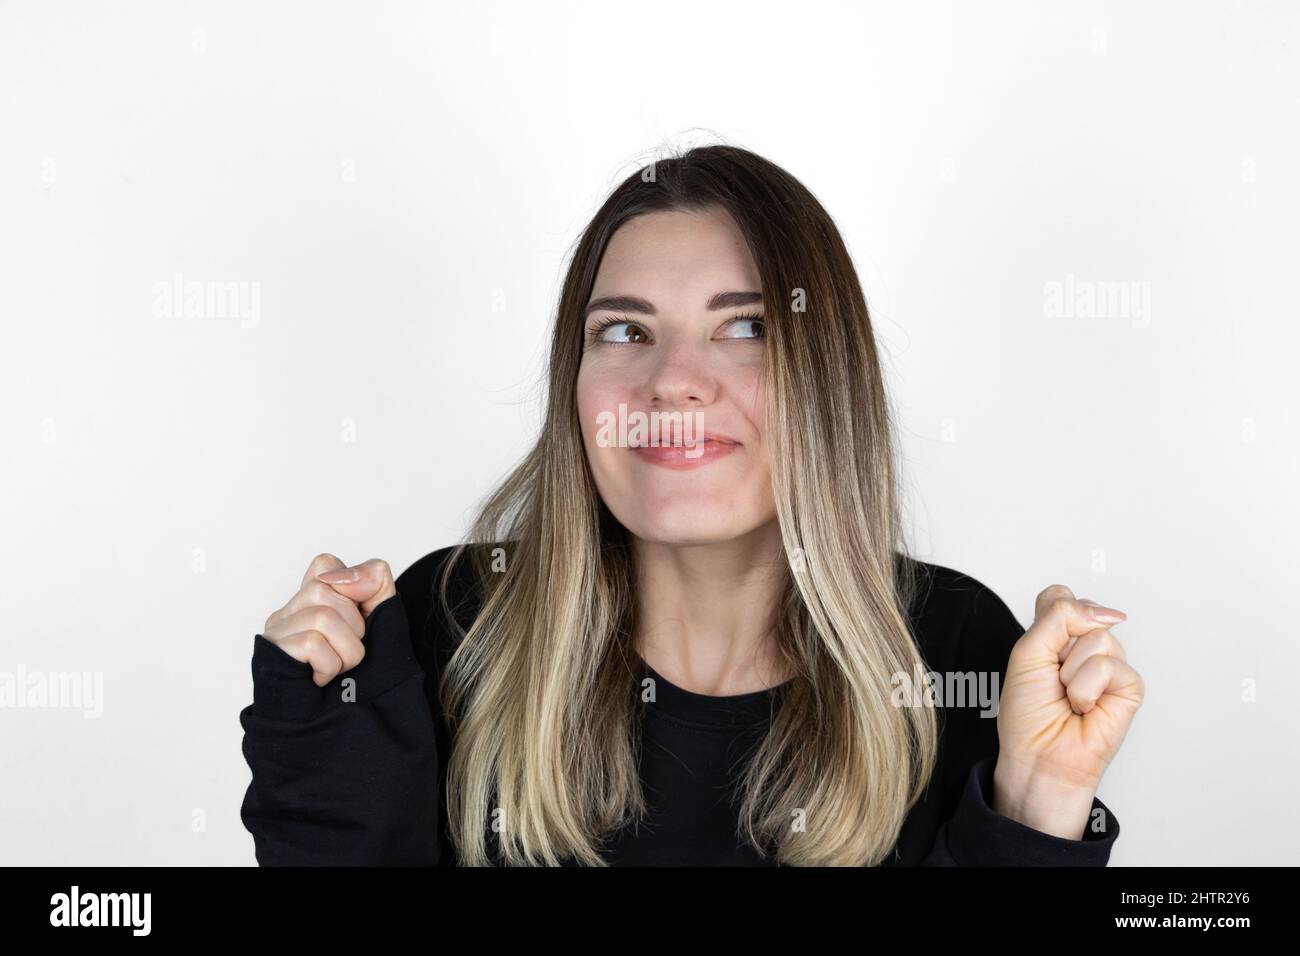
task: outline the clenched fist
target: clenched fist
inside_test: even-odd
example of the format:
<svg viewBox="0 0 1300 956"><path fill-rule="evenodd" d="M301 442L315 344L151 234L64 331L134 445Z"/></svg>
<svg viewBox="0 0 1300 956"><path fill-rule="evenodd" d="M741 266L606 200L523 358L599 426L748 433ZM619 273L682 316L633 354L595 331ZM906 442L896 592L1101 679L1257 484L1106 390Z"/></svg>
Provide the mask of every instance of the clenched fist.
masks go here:
<svg viewBox="0 0 1300 956"><path fill-rule="evenodd" d="M1053 584L1037 595L1034 623L1012 648L997 719L999 754L994 776L994 810L1039 830L1068 839L1081 839L1100 778L1119 748L1144 696L1143 678L1126 661L1125 652L1108 628L1127 619L1124 613L1075 596L1068 587Z"/></svg>
<svg viewBox="0 0 1300 956"><path fill-rule="evenodd" d="M357 666L364 656L365 620L374 608L398 592L388 562L375 558L350 568L332 554L324 553L314 558L307 569L300 588L285 606L271 613L261 634L297 660L311 664L315 683L322 687L339 674Z"/></svg>

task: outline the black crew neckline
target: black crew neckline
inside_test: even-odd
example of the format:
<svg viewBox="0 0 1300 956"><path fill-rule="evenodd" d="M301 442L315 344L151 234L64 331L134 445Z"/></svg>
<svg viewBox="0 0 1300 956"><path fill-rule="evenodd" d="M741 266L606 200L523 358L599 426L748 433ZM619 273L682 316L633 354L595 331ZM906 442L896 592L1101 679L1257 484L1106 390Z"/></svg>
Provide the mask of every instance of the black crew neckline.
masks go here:
<svg viewBox="0 0 1300 956"><path fill-rule="evenodd" d="M774 705L784 690L793 682L793 678L769 688L736 695L705 695L682 688L651 667L638 652L633 651L634 659L639 665L642 674L655 680L655 701L642 701L647 710L696 724L725 727L758 725L770 721ZM638 685L638 698L642 692Z"/></svg>

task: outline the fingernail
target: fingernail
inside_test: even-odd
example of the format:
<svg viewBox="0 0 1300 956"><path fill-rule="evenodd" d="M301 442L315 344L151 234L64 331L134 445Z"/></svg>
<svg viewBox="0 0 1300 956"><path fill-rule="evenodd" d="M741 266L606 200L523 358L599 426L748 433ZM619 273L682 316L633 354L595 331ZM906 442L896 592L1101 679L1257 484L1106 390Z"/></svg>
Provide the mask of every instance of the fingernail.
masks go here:
<svg viewBox="0 0 1300 956"><path fill-rule="evenodd" d="M317 579L330 584L341 583L351 583L359 580L359 572L354 568L345 568L319 573Z"/></svg>
<svg viewBox="0 0 1300 956"><path fill-rule="evenodd" d="M1127 616L1124 612L1114 609L1101 606L1097 606L1093 611L1093 615L1096 620L1105 623L1119 623L1125 621Z"/></svg>

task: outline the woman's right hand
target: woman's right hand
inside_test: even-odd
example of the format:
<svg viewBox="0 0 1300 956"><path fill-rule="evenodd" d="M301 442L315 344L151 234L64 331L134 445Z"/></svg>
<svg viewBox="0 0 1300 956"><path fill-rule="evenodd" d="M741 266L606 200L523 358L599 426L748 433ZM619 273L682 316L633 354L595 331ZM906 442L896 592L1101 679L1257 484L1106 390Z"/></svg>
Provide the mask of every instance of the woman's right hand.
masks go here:
<svg viewBox="0 0 1300 956"><path fill-rule="evenodd" d="M350 568L333 554L321 553L312 560L297 593L283 606L268 617L261 635L298 660L312 665L314 683L322 687L338 675L357 666L364 656L365 618L380 604L397 593L393 575L387 561L374 558Z"/></svg>

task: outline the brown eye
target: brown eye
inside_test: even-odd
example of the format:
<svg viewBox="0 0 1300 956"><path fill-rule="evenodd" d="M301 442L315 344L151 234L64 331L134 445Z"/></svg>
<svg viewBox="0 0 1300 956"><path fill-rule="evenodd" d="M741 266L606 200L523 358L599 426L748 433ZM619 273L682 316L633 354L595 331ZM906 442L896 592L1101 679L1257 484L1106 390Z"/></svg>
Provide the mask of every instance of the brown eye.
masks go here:
<svg viewBox="0 0 1300 956"><path fill-rule="evenodd" d="M648 335L642 327L632 322L613 320L592 331L593 341L617 344L640 344L648 341Z"/></svg>

